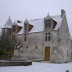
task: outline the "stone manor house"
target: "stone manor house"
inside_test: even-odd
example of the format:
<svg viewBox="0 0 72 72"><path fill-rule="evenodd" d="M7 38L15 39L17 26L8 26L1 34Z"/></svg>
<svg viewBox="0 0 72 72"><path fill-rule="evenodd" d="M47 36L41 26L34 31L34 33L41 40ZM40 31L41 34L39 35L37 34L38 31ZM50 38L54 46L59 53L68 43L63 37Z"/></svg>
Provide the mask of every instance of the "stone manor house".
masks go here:
<svg viewBox="0 0 72 72"><path fill-rule="evenodd" d="M24 22L17 20L17 22L13 21L15 22L12 22L10 16L7 21L2 28L2 35L4 35L4 34L14 42L14 58L17 59L36 59L48 61L53 62L67 62L71 61L72 57L72 47L71 43L72 43L69 31L66 15L65 11L62 8L61 13L61 15L51 16L48 14L46 17L38 19L31 20L27 20L27 18Z"/></svg>

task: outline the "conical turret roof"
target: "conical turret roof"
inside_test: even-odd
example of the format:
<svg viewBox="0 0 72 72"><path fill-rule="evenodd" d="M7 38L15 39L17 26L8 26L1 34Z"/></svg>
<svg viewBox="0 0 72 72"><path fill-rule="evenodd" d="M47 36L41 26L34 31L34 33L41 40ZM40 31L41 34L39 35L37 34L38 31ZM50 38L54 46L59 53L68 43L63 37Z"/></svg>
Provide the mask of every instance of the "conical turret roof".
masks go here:
<svg viewBox="0 0 72 72"><path fill-rule="evenodd" d="M12 21L10 17L10 15L8 19L6 22L3 27L4 28L11 28L12 26Z"/></svg>

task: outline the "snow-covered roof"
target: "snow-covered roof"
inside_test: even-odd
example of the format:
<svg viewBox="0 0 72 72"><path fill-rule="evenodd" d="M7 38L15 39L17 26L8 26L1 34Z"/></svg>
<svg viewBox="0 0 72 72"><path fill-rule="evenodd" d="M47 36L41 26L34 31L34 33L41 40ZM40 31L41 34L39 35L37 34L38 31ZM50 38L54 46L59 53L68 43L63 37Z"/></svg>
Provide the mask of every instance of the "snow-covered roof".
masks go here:
<svg viewBox="0 0 72 72"><path fill-rule="evenodd" d="M33 20L28 22L33 25L33 27L31 31L28 33L35 32L44 31L44 18L42 18L40 19ZM56 16L51 16L52 19L57 22L57 24L54 30L56 30L60 27L61 23L61 19L62 20L60 15Z"/></svg>
<svg viewBox="0 0 72 72"><path fill-rule="evenodd" d="M17 23L17 25L23 27L24 25L24 23L22 21L21 23Z"/></svg>
<svg viewBox="0 0 72 72"><path fill-rule="evenodd" d="M28 20L29 24L33 25L33 27L29 33L36 32L44 31L44 18L40 18L40 19L29 20L29 22ZM61 15L57 15L55 16L51 16L52 19L57 22L56 27L53 29L56 30L60 27L61 23L62 20ZM23 34L23 29L25 28L22 28L20 32L17 34Z"/></svg>
<svg viewBox="0 0 72 72"><path fill-rule="evenodd" d="M17 23L18 27L19 26L23 28L16 34L18 35L19 34L23 34L24 28L24 22L20 22L22 23Z"/></svg>
<svg viewBox="0 0 72 72"><path fill-rule="evenodd" d="M61 15L56 15L58 16L52 16L53 20L55 20L57 23L56 28L55 26L54 30L58 30L58 27L59 29L62 21Z"/></svg>
<svg viewBox="0 0 72 72"><path fill-rule="evenodd" d="M10 17L10 15L8 19L2 28L11 28L12 26L12 21Z"/></svg>
<svg viewBox="0 0 72 72"><path fill-rule="evenodd" d="M33 27L29 33L35 32L39 32L44 30L44 18L40 18L40 19L31 20L30 19L29 24L33 25Z"/></svg>

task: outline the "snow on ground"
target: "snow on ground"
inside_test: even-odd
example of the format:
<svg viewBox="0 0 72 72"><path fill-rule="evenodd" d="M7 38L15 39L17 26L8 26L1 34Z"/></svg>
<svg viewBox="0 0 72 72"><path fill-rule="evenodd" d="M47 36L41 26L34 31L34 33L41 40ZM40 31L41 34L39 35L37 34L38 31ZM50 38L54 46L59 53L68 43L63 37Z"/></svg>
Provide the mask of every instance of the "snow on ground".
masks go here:
<svg viewBox="0 0 72 72"><path fill-rule="evenodd" d="M66 72L66 70L69 70L69 72L72 72L72 63L68 63L60 64L49 63L39 62L32 62L34 63L30 66L12 66L0 67L0 72Z"/></svg>

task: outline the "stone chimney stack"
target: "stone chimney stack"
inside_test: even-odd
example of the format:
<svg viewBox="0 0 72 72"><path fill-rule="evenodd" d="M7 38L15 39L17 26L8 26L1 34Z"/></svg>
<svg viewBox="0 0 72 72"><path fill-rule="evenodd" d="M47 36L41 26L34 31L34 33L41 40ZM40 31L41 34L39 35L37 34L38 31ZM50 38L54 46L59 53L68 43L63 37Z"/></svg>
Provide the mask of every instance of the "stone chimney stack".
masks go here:
<svg viewBox="0 0 72 72"><path fill-rule="evenodd" d="M61 19L65 13L65 12L62 8L61 13Z"/></svg>

